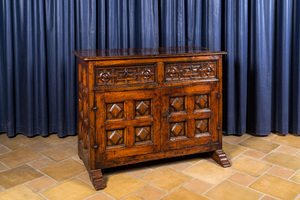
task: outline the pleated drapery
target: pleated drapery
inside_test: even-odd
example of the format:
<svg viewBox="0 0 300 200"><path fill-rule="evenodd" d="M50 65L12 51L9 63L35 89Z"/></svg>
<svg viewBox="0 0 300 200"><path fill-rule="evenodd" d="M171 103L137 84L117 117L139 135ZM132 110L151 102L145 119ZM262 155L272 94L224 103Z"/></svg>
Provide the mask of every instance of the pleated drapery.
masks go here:
<svg viewBox="0 0 300 200"><path fill-rule="evenodd" d="M0 132L6 132L10 138L19 132L28 136L40 135L44 136L55 132L60 137L77 134L77 123L76 58L71 52L75 49L155 47L160 46L189 46L194 45L227 51L228 55L224 56L224 130L229 134L242 134L249 132L259 135L268 135L272 130L286 134L290 132L300 134L300 2L296 0L270 0L266 1L256 0L225 0L89 0L60 1L40 0L29 1L23 0L1 0L0 5Z"/></svg>

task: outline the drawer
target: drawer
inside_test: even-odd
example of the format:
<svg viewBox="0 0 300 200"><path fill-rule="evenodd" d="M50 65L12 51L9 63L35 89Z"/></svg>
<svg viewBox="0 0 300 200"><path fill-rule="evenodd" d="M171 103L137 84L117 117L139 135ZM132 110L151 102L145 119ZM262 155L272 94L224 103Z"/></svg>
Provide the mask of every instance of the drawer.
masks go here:
<svg viewBox="0 0 300 200"><path fill-rule="evenodd" d="M145 64L132 65L112 66L96 66L94 67L95 77L95 87L100 86L115 86L135 84L151 84L157 83L157 67L156 63L150 63Z"/></svg>
<svg viewBox="0 0 300 200"><path fill-rule="evenodd" d="M208 80L206 79L218 80L218 62L217 60L215 61L209 61L187 62L183 62L165 63L164 66L164 81L167 82L189 81L200 80Z"/></svg>

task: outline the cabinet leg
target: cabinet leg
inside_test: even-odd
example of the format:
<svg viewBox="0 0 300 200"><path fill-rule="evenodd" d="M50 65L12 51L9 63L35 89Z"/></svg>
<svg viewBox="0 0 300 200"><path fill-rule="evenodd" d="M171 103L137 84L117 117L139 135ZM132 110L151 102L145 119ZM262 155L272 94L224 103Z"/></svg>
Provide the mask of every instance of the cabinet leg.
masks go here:
<svg viewBox="0 0 300 200"><path fill-rule="evenodd" d="M98 190L104 189L106 186L105 181L104 181L101 169L96 169L98 170L91 170L90 173L90 177L91 181L93 184L95 189Z"/></svg>
<svg viewBox="0 0 300 200"><path fill-rule="evenodd" d="M212 159L216 161L218 163L223 167L226 168L226 167L230 167L231 165L227 157L226 156L225 152L221 149L217 149L219 150L215 150L212 155Z"/></svg>

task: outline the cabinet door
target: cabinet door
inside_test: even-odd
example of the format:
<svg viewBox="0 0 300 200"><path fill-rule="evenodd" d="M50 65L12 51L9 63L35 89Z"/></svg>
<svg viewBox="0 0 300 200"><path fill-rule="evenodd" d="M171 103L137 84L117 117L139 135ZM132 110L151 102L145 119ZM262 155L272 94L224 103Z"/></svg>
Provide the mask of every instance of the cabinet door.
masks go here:
<svg viewBox="0 0 300 200"><path fill-rule="evenodd" d="M160 111L157 109L160 105L160 100L159 98L160 94L159 90L139 90L141 91L109 92L100 94L96 94L97 112L96 118L97 123L96 127L97 131L96 135L99 146L99 153L103 154L104 153L107 159L136 155L145 154L158 151L160 148L160 125L159 121L160 117Z"/></svg>
<svg viewBox="0 0 300 200"><path fill-rule="evenodd" d="M201 85L186 87L168 88L162 90L162 109L161 113L162 117L162 149L166 150L183 148L207 144L218 141L219 124L218 123L218 111L219 105L218 96L217 83L213 83L208 85Z"/></svg>

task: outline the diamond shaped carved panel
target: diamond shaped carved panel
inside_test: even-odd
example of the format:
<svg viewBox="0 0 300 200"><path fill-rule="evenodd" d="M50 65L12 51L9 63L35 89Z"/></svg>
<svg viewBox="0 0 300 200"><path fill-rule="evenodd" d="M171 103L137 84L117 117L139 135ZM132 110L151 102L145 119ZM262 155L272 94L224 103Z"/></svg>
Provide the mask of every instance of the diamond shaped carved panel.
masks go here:
<svg viewBox="0 0 300 200"><path fill-rule="evenodd" d="M135 101L135 115L138 116L151 115L151 100L143 100L139 101Z"/></svg>
<svg viewBox="0 0 300 200"><path fill-rule="evenodd" d="M112 119L123 118L124 116L124 103L111 103L106 105L106 118L108 119Z"/></svg>
<svg viewBox="0 0 300 200"><path fill-rule="evenodd" d="M205 94L201 95L195 96L195 109L204 109L209 108L209 96L208 94Z"/></svg>
<svg viewBox="0 0 300 200"><path fill-rule="evenodd" d="M151 127L149 126L145 127L136 127L135 130L135 137L136 135L135 140L137 142L139 142L151 140Z"/></svg>
<svg viewBox="0 0 300 200"><path fill-rule="evenodd" d="M122 129L118 130L115 130L107 131L107 146L112 146L124 144L124 130Z"/></svg>
<svg viewBox="0 0 300 200"><path fill-rule="evenodd" d="M208 119L200 119L202 120L197 120L195 121L196 127L196 134L205 133L205 132L209 132Z"/></svg>
<svg viewBox="0 0 300 200"><path fill-rule="evenodd" d="M170 97L170 111L172 112L185 111L185 97L181 96L183 97Z"/></svg>
<svg viewBox="0 0 300 200"><path fill-rule="evenodd" d="M173 137L186 136L185 129L185 122L177 122L175 123L170 123L170 136Z"/></svg>

